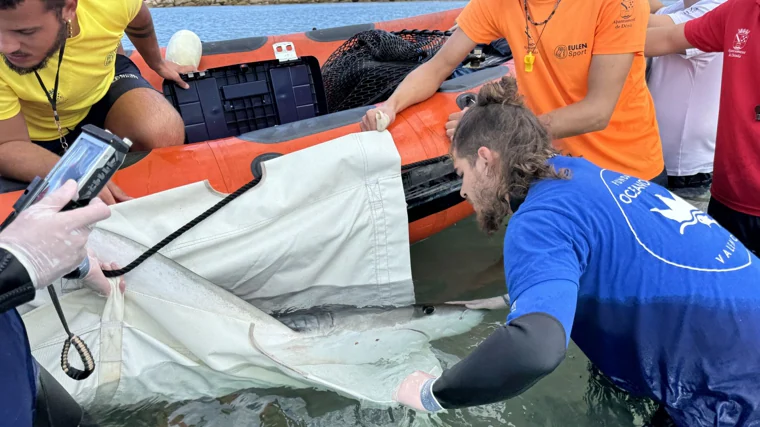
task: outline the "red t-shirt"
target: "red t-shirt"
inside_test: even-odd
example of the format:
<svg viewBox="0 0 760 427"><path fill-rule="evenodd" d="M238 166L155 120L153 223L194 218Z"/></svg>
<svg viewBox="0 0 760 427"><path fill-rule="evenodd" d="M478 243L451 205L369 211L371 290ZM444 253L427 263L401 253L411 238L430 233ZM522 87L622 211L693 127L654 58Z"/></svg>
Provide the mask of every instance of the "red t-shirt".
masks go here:
<svg viewBox="0 0 760 427"><path fill-rule="evenodd" d="M760 11L760 0L728 0L723 4L699 18L687 22L685 26L685 36L691 45L703 51L724 53L720 106L715 153L712 195L719 202L736 211L755 216L760 216L760 122L756 118L755 108L760 105Z"/></svg>

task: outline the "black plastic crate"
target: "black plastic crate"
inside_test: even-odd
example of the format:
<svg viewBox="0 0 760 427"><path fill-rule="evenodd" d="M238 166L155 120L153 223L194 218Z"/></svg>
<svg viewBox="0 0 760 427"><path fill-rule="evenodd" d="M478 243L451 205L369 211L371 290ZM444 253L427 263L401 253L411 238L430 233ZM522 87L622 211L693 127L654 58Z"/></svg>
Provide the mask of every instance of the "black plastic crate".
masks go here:
<svg viewBox="0 0 760 427"><path fill-rule="evenodd" d="M277 59L216 68L181 76L190 86L189 90L180 88L170 81L164 81L163 88L164 97L180 112L185 124L186 144L240 135L244 133L326 114L327 103L318 60L311 55L282 63Z"/></svg>

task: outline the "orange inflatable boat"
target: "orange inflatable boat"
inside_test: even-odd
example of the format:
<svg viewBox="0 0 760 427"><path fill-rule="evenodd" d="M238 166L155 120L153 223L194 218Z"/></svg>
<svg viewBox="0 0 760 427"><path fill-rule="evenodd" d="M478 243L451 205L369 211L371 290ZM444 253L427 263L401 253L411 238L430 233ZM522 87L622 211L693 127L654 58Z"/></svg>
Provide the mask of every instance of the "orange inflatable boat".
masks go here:
<svg viewBox="0 0 760 427"><path fill-rule="evenodd" d="M137 52L127 52L150 83L179 110L186 124L186 143L182 146L131 153L113 179L129 196L138 197L207 179L218 192L231 193L260 173L260 162L359 131L359 123L366 111L387 98L405 75L434 54L446 38L460 9L398 20L315 30L303 33L203 43L203 55L198 69L203 71L182 77L191 84L191 89L184 91L166 83L149 68ZM463 108L482 85L506 75L512 66L511 54L488 57L479 46L434 96L400 113L389 129L401 156L404 187L407 201L411 242L419 241L436 233L471 214L471 208L459 195L460 182L447 156L450 142L445 133L445 124L449 115ZM6 216L27 184L5 181L0 186L0 215Z"/></svg>

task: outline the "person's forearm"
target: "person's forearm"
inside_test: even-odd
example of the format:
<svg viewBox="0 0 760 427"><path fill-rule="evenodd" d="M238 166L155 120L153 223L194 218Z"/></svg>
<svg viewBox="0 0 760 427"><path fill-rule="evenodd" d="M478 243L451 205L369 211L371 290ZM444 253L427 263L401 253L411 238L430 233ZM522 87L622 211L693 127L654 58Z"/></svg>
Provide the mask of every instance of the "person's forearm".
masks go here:
<svg viewBox="0 0 760 427"><path fill-rule="evenodd" d="M564 328L554 317L541 313L535 313L523 316L496 330L468 356L448 370L432 383L432 394L443 408L449 409L481 405L497 402L519 395L555 369L564 358L566 347ZM427 391L423 387L423 401Z"/></svg>
<svg viewBox="0 0 760 427"><path fill-rule="evenodd" d="M666 15L656 15L652 14L654 15L650 15L648 22L648 28L661 27L666 26L670 26L675 25L674 21L670 16Z"/></svg>
<svg viewBox="0 0 760 427"><path fill-rule="evenodd" d="M0 176L26 182L31 182L36 176L45 177L60 159L59 156L29 141L11 141L0 144Z"/></svg>
<svg viewBox="0 0 760 427"><path fill-rule="evenodd" d="M148 66L154 69L163 61L163 59L154 28L152 17L147 7L144 3L140 11L133 21L130 23L125 32L137 51L141 54Z"/></svg>
<svg viewBox="0 0 760 427"><path fill-rule="evenodd" d="M604 110L595 106L586 99L539 116L539 120L547 129L553 139L560 139L602 130L607 127L610 117L604 114Z"/></svg>
<svg viewBox="0 0 760 427"><path fill-rule="evenodd" d="M664 4L659 0L649 0L650 9L650 13L654 13L663 7L664 7Z"/></svg>
<svg viewBox="0 0 760 427"><path fill-rule="evenodd" d="M685 38L683 32L684 23L674 26L660 26L647 29L647 34L644 53L645 57L655 57L673 54L685 54L687 49L692 47Z"/></svg>
<svg viewBox="0 0 760 427"><path fill-rule="evenodd" d="M391 96L384 104L391 107L397 113L413 105L426 100L435 94L446 79L453 71L437 65L436 61L433 59L414 70L404 79Z"/></svg>

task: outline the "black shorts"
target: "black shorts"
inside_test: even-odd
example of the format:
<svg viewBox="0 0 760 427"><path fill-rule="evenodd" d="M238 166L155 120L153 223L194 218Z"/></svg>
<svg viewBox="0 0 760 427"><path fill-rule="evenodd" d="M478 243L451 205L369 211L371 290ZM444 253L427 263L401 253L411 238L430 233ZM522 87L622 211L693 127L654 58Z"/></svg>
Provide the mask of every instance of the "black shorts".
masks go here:
<svg viewBox="0 0 760 427"><path fill-rule="evenodd" d="M117 53L115 61L115 75L109 89L103 98L92 106L87 116L72 129L65 135L67 143L70 145L74 142L81 132L81 127L87 124L91 124L103 128L105 127L105 121L108 113L112 107L121 96L130 91L137 88L148 88L153 89L149 82L143 78L137 66L126 56ZM50 141L31 141L34 143L45 148L54 153L59 155L63 155L63 149L58 139Z"/></svg>
<svg viewBox="0 0 760 427"><path fill-rule="evenodd" d="M754 216L733 210L711 197L708 206L707 213L723 227L727 230L755 254L760 256L760 217Z"/></svg>
<svg viewBox="0 0 760 427"><path fill-rule="evenodd" d="M690 176L667 176L668 181L667 185L669 189L689 189L693 188L700 189L709 189L712 183L713 173L698 173Z"/></svg>

